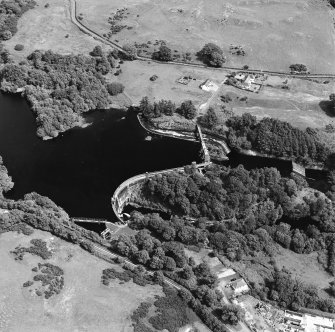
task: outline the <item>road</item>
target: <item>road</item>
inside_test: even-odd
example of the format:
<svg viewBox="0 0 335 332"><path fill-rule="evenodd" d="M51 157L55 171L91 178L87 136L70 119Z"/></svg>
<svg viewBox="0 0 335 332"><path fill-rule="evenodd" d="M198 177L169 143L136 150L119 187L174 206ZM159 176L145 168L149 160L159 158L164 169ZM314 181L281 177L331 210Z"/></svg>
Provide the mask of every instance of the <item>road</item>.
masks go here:
<svg viewBox="0 0 335 332"><path fill-rule="evenodd" d="M177 65L187 67L193 67L205 69L209 71L220 70L241 71L252 74L262 74L280 76L290 77L297 78L328 78L333 79L335 78L335 74L318 74L320 73L313 74L301 75L293 74L288 72L270 71L266 70L254 69L243 70L242 68L225 66L218 68L213 67L209 67L205 65L199 64L189 63L173 61L169 62L161 62L147 57L137 56L137 60L144 61L149 61L157 63L163 65ZM90 35L94 38L102 42L123 53L128 53L120 45L105 38L84 24L84 23L77 19L77 5L76 0L69 0L70 6L70 15L72 23L76 25L79 29L85 33Z"/></svg>

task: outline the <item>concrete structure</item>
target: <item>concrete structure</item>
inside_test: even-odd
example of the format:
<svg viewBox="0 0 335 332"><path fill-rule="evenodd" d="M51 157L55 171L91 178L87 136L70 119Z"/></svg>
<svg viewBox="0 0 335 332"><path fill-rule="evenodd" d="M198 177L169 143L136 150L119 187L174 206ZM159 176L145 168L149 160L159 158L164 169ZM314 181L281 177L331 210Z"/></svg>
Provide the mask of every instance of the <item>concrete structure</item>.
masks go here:
<svg viewBox="0 0 335 332"><path fill-rule="evenodd" d="M180 77L177 81L179 83L184 85L188 85L188 84L192 79L192 77L190 76L182 76L184 77Z"/></svg>
<svg viewBox="0 0 335 332"><path fill-rule="evenodd" d="M183 167L168 169L160 171L141 174L128 179L121 184L115 191L112 197L111 201L113 210L116 216L120 222L124 224L125 222L123 218L123 212L122 214L124 208L128 203L132 201L132 197L137 194L141 187L144 182L148 179L153 177L157 175L164 174L172 172L176 172L185 173L184 167ZM199 171L211 164L210 160L209 162L205 162L201 164L197 164L193 163L194 167L196 167Z"/></svg>
<svg viewBox="0 0 335 332"><path fill-rule="evenodd" d="M78 217L73 217L70 219L72 222L91 223L105 223L109 222L109 221L105 219L95 218Z"/></svg>
<svg viewBox="0 0 335 332"><path fill-rule="evenodd" d="M303 166L299 165L294 162L292 162L292 172L304 177L306 177L306 170Z"/></svg>

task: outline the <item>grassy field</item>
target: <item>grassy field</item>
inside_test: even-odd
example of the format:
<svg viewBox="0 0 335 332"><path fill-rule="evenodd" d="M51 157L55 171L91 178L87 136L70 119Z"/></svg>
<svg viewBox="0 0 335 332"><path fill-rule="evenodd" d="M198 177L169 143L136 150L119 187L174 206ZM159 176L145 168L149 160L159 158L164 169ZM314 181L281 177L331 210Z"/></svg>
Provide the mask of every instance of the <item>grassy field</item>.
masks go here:
<svg viewBox="0 0 335 332"><path fill-rule="evenodd" d="M201 69L186 68L179 66L165 66L160 64L135 61L133 62L126 62L121 65L122 73L118 76L117 80L125 85L127 93L136 105L143 96L148 96L151 100L170 99L179 104L183 101L189 99L193 100L196 106L206 102L211 95L211 93L204 91L199 88L200 84L209 78L220 83L224 78L226 74L216 71L208 71ZM192 80L187 86L176 82L180 77L189 75L196 79ZM150 81L150 77L157 74L158 78L156 81Z"/></svg>
<svg viewBox="0 0 335 332"><path fill-rule="evenodd" d="M156 40L165 40L168 46L177 51L196 53L206 42L215 42L223 48L228 57L227 64L235 66L248 65L254 68L280 70L288 70L288 66L293 63L305 63L312 72L335 72L335 65L333 59L335 54L334 39L334 20L332 11L325 1L287 0L283 1L273 0L266 1L234 0L225 1L217 0L208 1L198 0L161 1L145 0L116 0L112 2L108 0L78 0L78 13L83 14L83 21L95 30L102 34L110 31L108 20L119 9L126 8L128 14L116 23L128 27L111 36L111 40L116 40L122 44L129 42L145 43L149 41L154 44ZM246 52L245 56L230 55L229 50L230 44L241 45Z"/></svg>
<svg viewBox="0 0 335 332"><path fill-rule="evenodd" d="M335 89L334 81L327 84L313 82L299 79L288 79L273 76L267 79L261 90L258 94L235 88L227 85L223 85L217 99L213 101L212 106L221 107L223 104L220 97L227 95L231 97L231 102L224 104L233 110L236 115L241 115L246 112L250 113L260 119L264 117L270 117L289 122L292 125L302 129L309 127L316 128L323 128L329 124L335 125L335 117L331 115L326 107L329 96ZM287 82L288 90L282 88L283 82Z"/></svg>
<svg viewBox="0 0 335 332"><path fill-rule="evenodd" d="M45 332L62 331L66 332L81 331L119 331L128 332L132 331L130 316L142 301L154 301L154 296L163 294L160 286L150 286L142 287L130 282L125 285L120 284L119 281L113 281L109 288L102 285L100 281L102 270L112 265L89 254L78 247L53 237L47 232L36 231L30 236L19 235L13 232L2 234L0 238L0 259L1 263L0 276L0 331L26 331ZM22 284L28 280L32 280L32 268L42 261L39 257L26 254L22 262L15 261L10 251L20 244L29 248L29 241L34 238L43 239L54 252L53 257L47 261L64 269L65 286L61 293L46 300L32 294L27 288L23 288ZM114 268L118 268L115 264Z"/></svg>
<svg viewBox="0 0 335 332"><path fill-rule="evenodd" d="M335 279L330 274L325 271L323 267L318 261L318 253L304 254L297 254L284 248L280 248L279 254L275 258L277 265L281 268L285 266L288 270L292 272L293 276L298 278L309 284L313 284L319 289L321 290L329 287L329 282ZM324 296L328 296L327 293L321 292Z"/></svg>
<svg viewBox="0 0 335 332"><path fill-rule="evenodd" d="M69 8L69 2L66 0L55 0L51 1L45 0L36 0L37 6L24 14L19 20L18 27L18 31L13 38L3 43L16 60L21 60L35 50L50 50L64 54L77 53L88 54L95 46L99 44L103 47L105 46L82 32L71 22ZM15 51L13 47L17 44L21 44L25 46L23 51ZM46 3L50 3L49 7L45 8Z"/></svg>

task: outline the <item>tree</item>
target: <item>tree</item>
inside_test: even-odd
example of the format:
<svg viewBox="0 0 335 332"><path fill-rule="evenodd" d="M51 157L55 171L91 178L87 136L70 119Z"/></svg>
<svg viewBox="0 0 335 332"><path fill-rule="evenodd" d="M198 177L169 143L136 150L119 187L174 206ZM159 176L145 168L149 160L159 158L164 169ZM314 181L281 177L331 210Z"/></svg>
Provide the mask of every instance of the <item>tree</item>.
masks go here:
<svg viewBox="0 0 335 332"><path fill-rule="evenodd" d="M159 102L154 104L154 107L156 116L160 116L160 115L164 114L168 116L172 116L176 110L176 107L174 103L170 100L160 100Z"/></svg>
<svg viewBox="0 0 335 332"><path fill-rule="evenodd" d="M183 278L187 280L191 279L194 275L192 268L193 267L187 266L185 266L185 267L181 272L182 279Z"/></svg>
<svg viewBox="0 0 335 332"><path fill-rule="evenodd" d="M329 98L332 104L332 111L335 115L335 93L331 93L333 94L330 94Z"/></svg>
<svg viewBox="0 0 335 332"><path fill-rule="evenodd" d="M220 310L221 312L221 317L224 322L227 323L234 325L237 325L239 321L243 319L244 315L244 311L243 310L240 306L232 304L224 304Z"/></svg>
<svg viewBox="0 0 335 332"><path fill-rule="evenodd" d="M176 263L174 259L170 257L168 257L166 256L164 260L164 268L167 270L174 271L176 268Z"/></svg>
<svg viewBox="0 0 335 332"><path fill-rule="evenodd" d="M211 107L209 107L206 114L200 118L200 124L207 128L212 129L218 124L218 117L216 114L215 110Z"/></svg>
<svg viewBox="0 0 335 332"><path fill-rule="evenodd" d="M196 109L192 101L190 100L186 100L188 101L184 101L180 106L178 110L179 113L187 119L194 119L197 113Z"/></svg>
<svg viewBox="0 0 335 332"><path fill-rule="evenodd" d="M148 97L143 97L140 102L139 110L143 115L146 119L151 119L154 115L154 107L150 102Z"/></svg>
<svg viewBox="0 0 335 332"><path fill-rule="evenodd" d="M217 67L222 67L223 64L226 60L223 51L220 47L213 43L208 43L197 53L198 57L206 64L210 66Z"/></svg>
<svg viewBox="0 0 335 332"><path fill-rule="evenodd" d="M11 177L9 176L6 168L3 164L2 158L0 155L0 197L1 197L3 193L7 192L13 188L14 184Z"/></svg>
<svg viewBox="0 0 335 332"><path fill-rule="evenodd" d="M150 258L150 257L147 251L145 250L140 250L142 251L138 251L136 255L136 260L140 263L142 264L146 264L147 262Z"/></svg>
<svg viewBox="0 0 335 332"><path fill-rule="evenodd" d="M125 87L124 86L122 83L116 82L112 82L107 85L107 90L110 95L114 96L119 94L123 92Z"/></svg>
<svg viewBox="0 0 335 332"><path fill-rule="evenodd" d="M98 57L102 57L103 55L103 51L100 45L96 45L98 46L95 46L93 50L90 53L91 56Z"/></svg>
<svg viewBox="0 0 335 332"><path fill-rule="evenodd" d="M172 61L172 52L170 48L164 45L161 45L159 49L159 51L153 53L152 58L161 61L166 61L164 62Z"/></svg>
<svg viewBox="0 0 335 332"><path fill-rule="evenodd" d="M137 50L135 46L130 44L126 44L123 46L123 50L126 52L120 52L120 55L123 59L133 61L131 60L135 60L137 57Z"/></svg>
<svg viewBox="0 0 335 332"><path fill-rule="evenodd" d="M155 271L153 275L153 279L156 283L161 284L164 282L164 274L160 271Z"/></svg>
<svg viewBox="0 0 335 332"><path fill-rule="evenodd" d="M291 72L304 73L308 72L307 71L307 67L303 64L293 64L289 67L291 71Z"/></svg>

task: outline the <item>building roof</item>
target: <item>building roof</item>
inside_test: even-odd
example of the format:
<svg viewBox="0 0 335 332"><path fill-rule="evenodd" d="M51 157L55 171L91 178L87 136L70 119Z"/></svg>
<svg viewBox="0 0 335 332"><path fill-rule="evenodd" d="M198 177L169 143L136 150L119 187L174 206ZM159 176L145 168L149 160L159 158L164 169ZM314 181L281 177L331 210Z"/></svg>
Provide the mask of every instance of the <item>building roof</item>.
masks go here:
<svg viewBox="0 0 335 332"><path fill-rule="evenodd" d="M236 290L240 288L243 288L248 287L248 286L244 280L245 279L240 279L238 280L237 280L231 283L231 287Z"/></svg>

